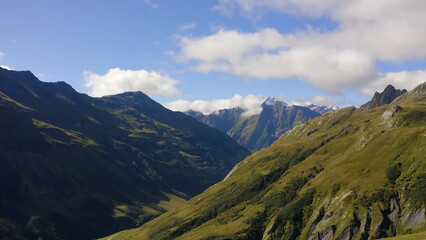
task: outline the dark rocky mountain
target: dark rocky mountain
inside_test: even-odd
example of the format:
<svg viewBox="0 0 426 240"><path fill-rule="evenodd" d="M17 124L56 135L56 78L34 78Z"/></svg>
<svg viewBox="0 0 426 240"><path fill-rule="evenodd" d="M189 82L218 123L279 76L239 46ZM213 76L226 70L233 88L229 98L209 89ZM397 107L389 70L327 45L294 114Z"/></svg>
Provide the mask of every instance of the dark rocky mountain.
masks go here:
<svg viewBox="0 0 426 240"><path fill-rule="evenodd" d="M360 109L369 109L387 104L391 103L392 101L401 95L407 92L407 90L403 89L404 90L395 89L392 85L388 85L384 90L382 93L375 92L375 93L372 99L368 102L360 106Z"/></svg>
<svg viewBox="0 0 426 240"><path fill-rule="evenodd" d="M206 115L195 111L189 111L187 114L208 125L228 134L240 144L253 152L269 146L283 134L291 129L295 126L326 113L336 110L336 108L315 105L311 105L307 107L289 105L281 101L269 97L262 105L262 110L260 114L249 116L244 116L244 110L240 108L224 109L217 112Z"/></svg>
<svg viewBox="0 0 426 240"><path fill-rule="evenodd" d="M211 187L181 207L172 210L145 224L139 228L118 233L103 239L114 240L210 239L317 240L371 240L397 236L391 240L426 239L426 159L425 155L426 137L426 82L408 93L401 96L390 104L365 111L352 107L344 108L311 120L296 127L286 133L272 145L253 154L238 164L223 181Z"/></svg>
<svg viewBox="0 0 426 240"><path fill-rule="evenodd" d="M183 113L170 111L140 92L126 93L100 98L93 98L77 92L65 82L47 83L39 81L31 72L10 71L0 68L0 239L93 239L124 229L137 226L168 210L184 203L186 199L195 195L224 178L229 171L250 153L225 134L199 122Z"/></svg>

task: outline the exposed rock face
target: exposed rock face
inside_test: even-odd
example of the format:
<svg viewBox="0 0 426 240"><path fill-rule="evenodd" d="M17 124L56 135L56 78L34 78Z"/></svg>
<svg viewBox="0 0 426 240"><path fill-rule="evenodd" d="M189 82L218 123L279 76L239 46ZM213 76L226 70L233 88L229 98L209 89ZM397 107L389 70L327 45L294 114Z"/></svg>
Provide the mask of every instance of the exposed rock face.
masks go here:
<svg viewBox="0 0 426 240"><path fill-rule="evenodd" d="M330 227L329 227L322 231L317 233L311 240L330 240L334 239L335 231L336 231L336 227L334 225Z"/></svg>
<svg viewBox="0 0 426 240"><path fill-rule="evenodd" d="M241 145L253 152L269 146L274 142L282 135L291 129L295 126L305 122L322 114L337 110L339 108L330 106L329 107L323 106L312 105L305 107L293 105L289 105L276 99L268 98L261 106L262 110L259 114L248 116L245 115L245 110L241 108L223 109L207 115L194 111L185 112L196 119L229 135Z"/></svg>
<svg viewBox="0 0 426 240"><path fill-rule="evenodd" d="M342 232L337 231L337 225L333 225L323 228L329 224L329 220L339 218L341 217L341 213L335 212L326 213L328 210L326 206L315 216L315 220L313 221L307 236L309 240L323 240L328 239L343 240L362 239L360 240L374 239L392 236L397 234L391 230L398 228L409 230L414 230L425 224L425 208L415 209L411 209L407 207L409 205L404 206L398 198L391 198L387 204L382 205L382 208L375 210L382 214L376 215L376 225L372 227L372 214L373 210L370 206L366 215L353 216L353 219L350 225L345 228Z"/></svg>
<svg viewBox="0 0 426 240"><path fill-rule="evenodd" d="M235 124L237 124L245 110L241 108L233 108L231 109L223 109L211 114L205 115L200 112L195 111L191 110L185 113L204 123L225 133L231 129Z"/></svg>
<svg viewBox="0 0 426 240"><path fill-rule="evenodd" d="M426 223L426 219L425 208L420 209L405 211L402 213L401 220L401 225L402 225L406 228L415 228L422 225Z"/></svg>
<svg viewBox="0 0 426 240"><path fill-rule="evenodd" d="M401 95L407 92L407 90L403 89L404 90L395 89L392 85L388 85L384 90L382 93L380 93L376 92L373 97L370 101L360 106L360 109L369 109L383 105L391 103L392 101Z"/></svg>

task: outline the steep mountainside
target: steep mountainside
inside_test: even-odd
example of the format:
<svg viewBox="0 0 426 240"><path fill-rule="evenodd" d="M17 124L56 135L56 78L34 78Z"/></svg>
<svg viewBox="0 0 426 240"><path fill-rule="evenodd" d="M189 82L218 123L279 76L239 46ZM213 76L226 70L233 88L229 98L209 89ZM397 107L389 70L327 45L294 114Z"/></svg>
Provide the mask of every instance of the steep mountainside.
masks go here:
<svg viewBox="0 0 426 240"><path fill-rule="evenodd" d="M395 89L392 85L388 85L384 90L382 93L380 93L376 92L373 97L370 101L360 106L360 109L370 109L378 106L382 106L382 105L391 103L392 101L401 95L407 92L407 90L403 89L404 90Z"/></svg>
<svg viewBox="0 0 426 240"><path fill-rule="evenodd" d="M253 152L269 146L279 138L280 136L294 127L311 119L320 116L320 114L305 107L292 105L290 106L282 102L269 99L262 104L262 111L260 114L241 119L237 124L228 131L228 135L230 136L243 146L247 148Z"/></svg>
<svg viewBox="0 0 426 240"><path fill-rule="evenodd" d="M373 239L426 231L425 208L426 198L426 93L424 84L407 94L400 97L398 102L368 110L360 110L352 107L339 110L311 120L294 128L285 134L271 146L255 153L237 165L225 179L189 201L183 206L166 213L139 228L118 233L109 237L110 240L119 239L135 240L154 239L294 239L302 240L349 239ZM424 233L410 235L421 237ZM413 239L399 236L397 239Z"/></svg>
<svg viewBox="0 0 426 240"><path fill-rule="evenodd" d="M244 110L240 108L234 108L230 109L223 109L218 111L218 112L206 115L203 115L202 113L194 111L190 111L186 112L187 114L204 123L221 131L225 133L229 131L232 127L236 125L242 117Z"/></svg>
<svg viewBox="0 0 426 240"><path fill-rule="evenodd" d="M182 113L170 111L140 92L123 94L97 99L78 93L64 82L50 83L41 82L30 72L8 71L0 68L0 239L7 239L6 236L19 236L34 239L93 239L123 229L137 226L167 210L184 203L186 198L193 196L219 181L240 161L250 153L227 135L205 125Z"/></svg>
<svg viewBox="0 0 426 240"><path fill-rule="evenodd" d="M186 113L202 122L223 132L225 132L240 144L253 152L269 146L283 134L291 129L295 126L318 116L322 113L333 111L332 108L311 105L312 110L307 107L288 105L281 101L269 98L262 104L262 112L259 114L245 117L243 109L239 108L219 110L219 112L210 114L205 116L198 112L191 111Z"/></svg>

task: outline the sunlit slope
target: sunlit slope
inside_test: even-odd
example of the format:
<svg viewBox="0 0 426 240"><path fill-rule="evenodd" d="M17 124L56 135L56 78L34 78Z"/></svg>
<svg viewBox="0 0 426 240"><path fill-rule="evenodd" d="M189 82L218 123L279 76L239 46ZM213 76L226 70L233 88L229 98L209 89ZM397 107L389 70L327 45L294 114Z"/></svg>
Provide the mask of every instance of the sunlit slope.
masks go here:
<svg viewBox="0 0 426 240"><path fill-rule="evenodd" d="M424 84L399 98L395 103L368 110L361 110L354 108L346 108L314 119L297 127L284 135L270 147L255 153L236 166L229 176L223 181L211 187L201 194L193 198L184 206L166 213L139 228L118 233L105 239L284 239L374 239L425 231L426 175L426 97Z"/></svg>
<svg viewBox="0 0 426 240"><path fill-rule="evenodd" d="M425 240L426 238L426 232L421 232L419 233L403 235L395 237L388 238L384 238L381 240Z"/></svg>

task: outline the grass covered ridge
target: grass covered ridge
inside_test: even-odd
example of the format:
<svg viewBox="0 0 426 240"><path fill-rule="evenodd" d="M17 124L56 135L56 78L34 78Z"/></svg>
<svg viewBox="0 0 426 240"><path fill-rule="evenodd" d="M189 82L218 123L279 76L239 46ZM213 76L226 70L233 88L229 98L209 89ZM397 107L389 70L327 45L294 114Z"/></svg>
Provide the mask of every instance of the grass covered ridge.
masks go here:
<svg viewBox="0 0 426 240"><path fill-rule="evenodd" d="M426 117L426 94L421 91L395 103L365 111L353 108L345 108L312 120L296 127L284 135L270 147L256 152L237 165L230 176L192 199L182 207L170 211L138 228L121 232L105 239L127 239L131 240L148 239L301 239L321 238L327 235L333 238L348 236L352 239L375 239L418 232L426 230L424 211L425 207L424 198L425 189L424 178L426 171Z"/></svg>

